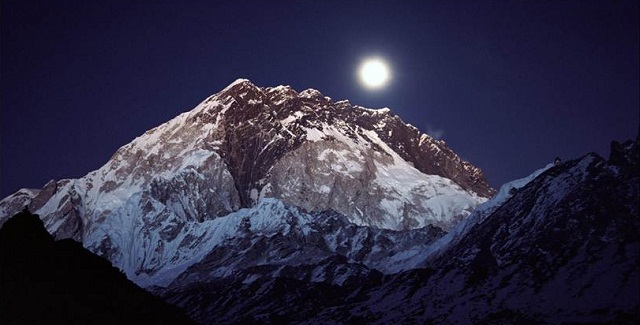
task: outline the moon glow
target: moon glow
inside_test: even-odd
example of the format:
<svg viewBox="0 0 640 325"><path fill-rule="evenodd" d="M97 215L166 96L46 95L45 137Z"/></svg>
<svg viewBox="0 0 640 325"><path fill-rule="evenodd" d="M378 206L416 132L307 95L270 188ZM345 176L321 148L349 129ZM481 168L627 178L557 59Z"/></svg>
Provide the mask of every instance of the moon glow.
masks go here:
<svg viewBox="0 0 640 325"><path fill-rule="evenodd" d="M359 74L360 80L365 87L371 89L378 89L384 86L388 81L390 77L390 71L387 63L379 58L371 58L363 61L361 65L359 70Z"/></svg>

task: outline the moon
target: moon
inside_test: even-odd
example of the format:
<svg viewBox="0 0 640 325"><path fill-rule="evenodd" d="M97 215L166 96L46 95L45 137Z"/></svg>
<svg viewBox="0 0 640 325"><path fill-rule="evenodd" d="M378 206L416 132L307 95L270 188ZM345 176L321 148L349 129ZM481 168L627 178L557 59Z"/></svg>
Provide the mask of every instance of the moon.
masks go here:
<svg viewBox="0 0 640 325"><path fill-rule="evenodd" d="M383 59L379 58L370 58L363 61L359 69L359 74L360 80L365 87L372 90L381 88L386 85L390 78L390 71L389 66Z"/></svg>

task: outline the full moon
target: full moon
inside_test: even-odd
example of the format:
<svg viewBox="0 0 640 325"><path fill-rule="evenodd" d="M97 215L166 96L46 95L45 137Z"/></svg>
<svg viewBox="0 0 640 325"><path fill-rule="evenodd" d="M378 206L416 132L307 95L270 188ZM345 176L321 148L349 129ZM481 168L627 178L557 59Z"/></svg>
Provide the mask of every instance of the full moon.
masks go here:
<svg viewBox="0 0 640 325"><path fill-rule="evenodd" d="M361 65L359 71L359 75L360 79L364 86L370 89L376 89L380 88L386 84L389 79L390 75L390 71L387 64L382 59L378 58L372 58L364 61Z"/></svg>

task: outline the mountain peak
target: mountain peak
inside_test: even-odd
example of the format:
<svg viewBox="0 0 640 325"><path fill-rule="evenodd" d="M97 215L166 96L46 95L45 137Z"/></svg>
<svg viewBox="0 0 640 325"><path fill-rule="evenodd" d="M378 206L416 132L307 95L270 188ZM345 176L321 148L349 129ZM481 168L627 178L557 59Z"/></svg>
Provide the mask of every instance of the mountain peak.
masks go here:
<svg viewBox="0 0 640 325"><path fill-rule="evenodd" d="M164 270L175 270L193 257L194 252L210 241L203 240L212 222L243 209L267 209L261 202L271 199L310 213L333 210L355 225L392 230L409 230L432 226L447 230L469 215L473 209L494 193L479 169L464 161L442 142L433 139L403 121L387 109L372 110L353 105L347 101L335 102L314 89L297 93L291 86L258 87L246 79L238 79L220 92L209 97L192 110L146 132L118 150L105 165L79 179L54 181L38 192L28 192L0 201L0 212L6 216L26 205L42 216L46 226L56 239L71 238L82 241L85 247L109 259L138 281L153 283Z"/></svg>
<svg viewBox="0 0 640 325"><path fill-rule="evenodd" d="M238 78L222 90L221 92L224 92L232 88L239 86L244 86L242 85L251 86L256 86L248 79L242 78Z"/></svg>
<svg viewBox="0 0 640 325"><path fill-rule="evenodd" d="M316 99L323 99L327 98L321 92L317 90L312 88L307 88L309 89L304 90L299 94L301 98Z"/></svg>
<svg viewBox="0 0 640 325"><path fill-rule="evenodd" d="M258 92L263 94L262 89L254 84L248 79L239 78L230 84L222 90L215 95L220 98L224 98L243 99L247 96L254 98L255 96L254 94Z"/></svg>

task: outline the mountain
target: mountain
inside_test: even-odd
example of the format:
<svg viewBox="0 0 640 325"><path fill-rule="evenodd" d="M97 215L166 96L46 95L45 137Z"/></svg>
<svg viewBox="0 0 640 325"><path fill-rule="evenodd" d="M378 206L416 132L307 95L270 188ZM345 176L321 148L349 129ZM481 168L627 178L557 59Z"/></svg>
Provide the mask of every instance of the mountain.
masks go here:
<svg viewBox="0 0 640 325"><path fill-rule="evenodd" d="M75 324L98 323L129 323L147 321L159 324L195 324L179 309L166 303L132 283L106 260L87 251L78 243L70 239L55 241L47 231L38 216L25 211L10 218L0 231L0 321L4 324L49 324L56 321Z"/></svg>
<svg viewBox="0 0 640 325"><path fill-rule="evenodd" d="M305 263L319 263L321 257L346 256L379 272L393 272L411 267L407 258L467 217L480 204L493 194L479 169L462 160L442 141L436 140L405 123L387 108L375 110L352 105L347 101L335 101L312 89L298 92L287 86L261 88L244 79L239 79L190 110L149 131L120 148L105 165L81 178L51 181L40 190L21 190L0 202L0 223L26 205L41 216L48 231L57 239L72 238L93 252L108 259L141 286L168 285L186 269L205 258L210 261L213 253L231 247L224 262L211 262L233 271L261 263L236 260L227 256L245 256L228 241L258 240L245 234L247 229L258 237L279 234L294 235L321 246L317 249L302 245L312 253L304 257ZM375 251L396 242L401 247L386 255ZM293 243L271 260L281 260L285 251L301 248ZM257 255L261 252L259 247L253 247ZM350 240L334 242L338 237ZM411 247L414 253L402 251Z"/></svg>
<svg viewBox="0 0 640 325"><path fill-rule="evenodd" d="M497 192L488 186L480 170L459 158L443 141L435 140L402 121L387 108L372 110L332 99L311 88L299 93L287 86L261 88L241 78L192 109L151 130L120 148L104 166L78 179L51 181L39 190L23 189L0 201L0 227L12 226L8 217L26 207L39 214L46 229L58 243L79 242L90 251L109 260L132 281L186 311L191 318L204 324L286 324L369 323L490 324L637 323L639 302L639 140L613 144L609 160L594 154L544 167L523 178L506 184ZM53 259L69 265L68 259L53 254ZM17 237L30 235L7 229Z"/></svg>
<svg viewBox="0 0 640 325"><path fill-rule="evenodd" d="M435 323L493 323L497 322L558 324L563 323L636 323L639 317L640 273L640 237L638 160L639 144L630 141L628 155L637 159L633 165L616 164L614 151L609 161L592 154L550 168L519 190L507 201L442 254L431 257L428 266L434 272L428 276L426 287L421 281L406 280L411 273L399 276L386 284L386 289L394 289L396 295L407 290L396 290L400 281L404 286L421 288L411 298L415 301L429 299L430 311L421 317ZM398 307L412 309L406 305L388 307L383 319L403 317ZM419 309L417 303L413 308L416 313Z"/></svg>
<svg viewBox="0 0 640 325"><path fill-rule="evenodd" d="M594 154L543 168L524 178L505 185L500 193L453 230L454 238L443 236L420 249L420 262L412 269L388 275L362 271L362 265L347 261L328 260L318 264L320 269L349 265L360 272L350 272L354 277L342 283L309 279L297 275L309 266L290 266L294 269L274 276L256 277L257 268L244 270L224 278L212 276L198 278L196 283L185 280L185 276L179 277L170 287L156 290L167 300L186 309L193 318L203 323L241 324L246 323L289 324L391 324L637 324L640 319L640 164L640 139L622 144L614 142L609 160ZM201 274L200 269L207 266L195 264L193 274Z"/></svg>

